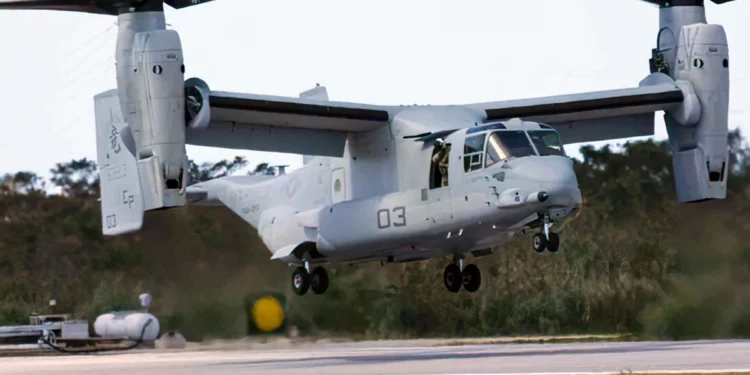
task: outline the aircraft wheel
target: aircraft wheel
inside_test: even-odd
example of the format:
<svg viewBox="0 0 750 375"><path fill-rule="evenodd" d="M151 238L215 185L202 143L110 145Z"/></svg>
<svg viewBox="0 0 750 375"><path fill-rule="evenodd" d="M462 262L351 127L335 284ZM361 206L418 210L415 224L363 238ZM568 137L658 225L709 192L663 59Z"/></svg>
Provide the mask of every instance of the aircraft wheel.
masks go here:
<svg viewBox="0 0 750 375"><path fill-rule="evenodd" d="M539 253L543 253L547 247L548 242L544 234L540 233L537 233L533 238L533 246L536 252Z"/></svg>
<svg viewBox="0 0 750 375"><path fill-rule="evenodd" d="M547 250L551 252L551 253L555 253L558 251L560 243L560 239L558 234L554 233L550 233L549 236L549 240L547 244Z"/></svg>
<svg viewBox="0 0 750 375"><path fill-rule="evenodd" d="M454 293L458 293L462 285L463 281L462 273L458 265L454 264L449 264L446 268L444 272L444 282L446 287L450 292Z"/></svg>
<svg viewBox="0 0 750 375"><path fill-rule="evenodd" d="M326 270L322 267L317 267L312 271L310 279L311 288L315 294L319 295L325 293L328 287L329 283L329 278Z"/></svg>
<svg viewBox="0 0 750 375"><path fill-rule="evenodd" d="M300 295L304 295L308 290L310 286L310 275L304 267L299 267L292 273L292 285L294 290L296 294Z"/></svg>
<svg viewBox="0 0 750 375"><path fill-rule="evenodd" d="M476 292L481 285L481 273L479 269L476 265L472 264L465 267L462 275L463 279L463 283L464 289L471 293Z"/></svg>

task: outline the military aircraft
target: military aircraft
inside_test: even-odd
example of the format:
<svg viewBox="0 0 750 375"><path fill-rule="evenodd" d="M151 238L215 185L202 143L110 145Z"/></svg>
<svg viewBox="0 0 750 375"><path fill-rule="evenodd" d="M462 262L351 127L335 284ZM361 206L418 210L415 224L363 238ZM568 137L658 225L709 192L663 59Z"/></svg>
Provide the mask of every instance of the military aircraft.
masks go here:
<svg viewBox="0 0 750 375"><path fill-rule="evenodd" d="M582 199L571 159L565 156L564 144L653 135L655 112L663 111L673 153L677 195L682 203L726 198L728 151L729 54L726 33L721 25L707 24L704 0L648 0L660 7L660 27L650 62L650 74L633 88L538 98L462 105L426 106L383 106L329 101L325 87L317 87L294 98L214 91L201 79L184 80L183 52L178 32L165 28L164 3L178 9L207 2L195 0L0 0L0 9L46 9L116 15L120 26L116 49L117 88L95 96L96 137L101 178L102 231L106 235L119 235L142 229L145 212L189 205L225 205L256 229L275 259L295 266L291 279L294 292L324 294L330 282L324 265L366 262L409 262L438 257L454 257L443 273L445 286L451 292L479 290L482 276L476 264L464 265L465 257L484 257L519 233L535 232L532 247L538 252L556 252L561 247L557 228L581 212ZM278 175L232 176L190 185L185 144L225 148L305 154L303 168Z"/></svg>

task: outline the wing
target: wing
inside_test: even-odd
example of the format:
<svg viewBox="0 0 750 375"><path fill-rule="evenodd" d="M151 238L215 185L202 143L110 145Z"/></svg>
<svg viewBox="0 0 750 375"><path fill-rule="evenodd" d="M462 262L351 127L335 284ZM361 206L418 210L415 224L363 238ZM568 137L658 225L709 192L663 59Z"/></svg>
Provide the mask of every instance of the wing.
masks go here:
<svg viewBox="0 0 750 375"><path fill-rule="evenodd" d="M639 136L654 135L654 112L661 110L669 110L684 103L685 95L676 82L664 74L655 73L641 82L639 87L634 88L567 95L476 104L469 106L485 110L489 121L517 118L549 124L557 130L566 144L582 142L588 142Z"/></svg>
<svg viewBox="0 0 750 375"><path fill-rule="evenodd" d="M324 156L342 156L348 132L364 132L373 130L389 123L390 117L388 108L361 104L322 101L311 98L293 98L211 91L208 100L210 111L210 122L207 127L186 128L187 144L235 149L247 149Z"/></svg>

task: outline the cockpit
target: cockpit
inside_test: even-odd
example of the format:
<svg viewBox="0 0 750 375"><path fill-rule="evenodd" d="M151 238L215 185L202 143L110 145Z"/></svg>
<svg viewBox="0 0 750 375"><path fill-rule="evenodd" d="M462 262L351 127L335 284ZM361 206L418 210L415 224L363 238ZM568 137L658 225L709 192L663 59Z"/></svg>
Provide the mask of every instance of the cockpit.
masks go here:
<svg viewBox="0 0 750 375"><path fill-rule="evenodd" d="M552 155L565 156L564 150L558 133L549 126L540 124L538 129L508 129L505 124L500 123L471 128L466 133L464 149L464 166L467 173L489 167L501 161L528 156L548 156Z"/></svg>

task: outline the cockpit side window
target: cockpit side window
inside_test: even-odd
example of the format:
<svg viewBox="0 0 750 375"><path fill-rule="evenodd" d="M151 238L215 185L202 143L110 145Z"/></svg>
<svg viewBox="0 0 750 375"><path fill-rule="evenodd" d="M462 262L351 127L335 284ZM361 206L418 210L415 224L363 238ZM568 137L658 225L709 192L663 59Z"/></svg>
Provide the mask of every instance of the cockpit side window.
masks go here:
<svg viewBox="0 0 750 375"><path fill-rule="evenodd" d="M564 151L558 132L551 130L543 130L539 131L528 131L529 135L536 148L541 156L555 155L564 156Z"/></svg>
<svg viewBox="0 0 750 375"><path fill-rule="evenodd" d="M464 160L465 172L475 171L483 168L484 145L486 137L486 134L482 134L475 136L468 137L465 139L464 152Z"/></svg>
<svg viewBox="0 0 750 375"><path fill-rule="evenodd" d="M528 137L524 131L498 131L491 133L487 142L487 149L485 159L485 168L503 160L527 156L535 156L536 153L530 142Z"/></svg>

